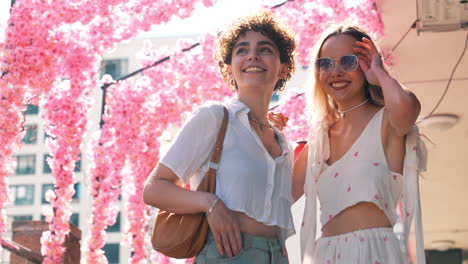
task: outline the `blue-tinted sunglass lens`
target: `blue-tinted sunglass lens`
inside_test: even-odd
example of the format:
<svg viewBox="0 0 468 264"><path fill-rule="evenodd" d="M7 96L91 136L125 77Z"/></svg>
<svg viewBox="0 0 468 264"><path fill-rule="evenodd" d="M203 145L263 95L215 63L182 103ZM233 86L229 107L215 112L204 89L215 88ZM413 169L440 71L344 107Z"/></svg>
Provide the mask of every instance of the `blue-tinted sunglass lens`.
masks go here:
<svg viewBox="0 0 468 264"><path fill-rule="evenodd" d="M327 72L331 70L333 66L333 61L329 58L321 58L316 61L317 66L318 70L321 71Z"/></svg>
<svg viewBox="0 0 468 264"><path fill-rule="evenodd" d="M345 55L347 56L342 56L340 62L342 67L344 71L349 72L356 70L356 69L358 65L358 60L356 56L354 55Z"/></svg>

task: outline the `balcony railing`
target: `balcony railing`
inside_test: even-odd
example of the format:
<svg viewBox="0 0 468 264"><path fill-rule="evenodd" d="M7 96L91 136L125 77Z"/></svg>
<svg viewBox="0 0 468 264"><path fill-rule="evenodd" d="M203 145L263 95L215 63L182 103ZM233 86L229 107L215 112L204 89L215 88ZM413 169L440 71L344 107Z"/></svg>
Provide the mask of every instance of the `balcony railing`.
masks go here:
<svg viewBox="0 0 468 264"><path fill-rule="evenodd" d="M34 263L41 264L43 261L43 256L42 256L23 246L15 242L2 238L0 238L0 243L3 248L7 250L12 254L14 254L18 257L23 260L28 261L27 263ZM18 262L25 263L24 261L20 261ZM14 264L14 261L9 263Z"/></svg>

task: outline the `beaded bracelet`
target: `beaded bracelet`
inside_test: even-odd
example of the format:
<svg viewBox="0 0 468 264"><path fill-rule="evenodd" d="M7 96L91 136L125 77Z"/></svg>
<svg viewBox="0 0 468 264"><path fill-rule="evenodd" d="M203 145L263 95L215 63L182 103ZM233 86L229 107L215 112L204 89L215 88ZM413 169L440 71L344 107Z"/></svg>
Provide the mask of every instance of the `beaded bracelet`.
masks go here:
<svg viewBox="0 0 468 264"><path fill-rule="evenodd" d="M205 214L207 217L210 215L214 208L217 203L220 199L221 198L217 197L216 198L212 203L209 209Z"/></svg>

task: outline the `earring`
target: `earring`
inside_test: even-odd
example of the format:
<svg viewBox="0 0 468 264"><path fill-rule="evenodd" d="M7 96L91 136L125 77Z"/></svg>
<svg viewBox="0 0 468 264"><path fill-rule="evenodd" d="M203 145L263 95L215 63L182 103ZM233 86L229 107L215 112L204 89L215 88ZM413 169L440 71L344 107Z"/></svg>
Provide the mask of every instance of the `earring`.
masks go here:
<svg viewBox="0 0 468 264"><path fill-rule="evenodd" d="M275 91L283 91L285 87L286 81L285 79L279 79L276 84L275 87Z"/></svg>
<svg viewBox="0 0 468 264"><path fill-rule="evenodd" d="M233 78L229 80L229 85L232 91L236 91L238 89L237 84L234 78Z"/></svg>

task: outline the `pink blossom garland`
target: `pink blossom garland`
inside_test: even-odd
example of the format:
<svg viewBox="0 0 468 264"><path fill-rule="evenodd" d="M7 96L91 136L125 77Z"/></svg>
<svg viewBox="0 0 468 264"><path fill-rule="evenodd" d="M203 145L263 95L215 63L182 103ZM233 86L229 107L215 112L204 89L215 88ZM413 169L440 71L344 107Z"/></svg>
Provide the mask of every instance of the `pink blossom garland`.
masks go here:
<svg viewBox="0 0 468 264"><path fill-rule="evenodd" d="M204 53L197 53L198 47L187 53L180 53L174 54L171 60L157 67L146 71L144 75L150 77L150 84L147 88L152 87L155 92L150 97L149 103L155 102L157 106L149 109L157 109L157 112L148 111L140 114L145 114L159 117L156 121L151 123L160 125L167 120L166 124L173 123L180 124L180 113L185 112L197 105L209 99L219 100L231 94L226 88L225 84L222 83L217 72L217 66L213 63L207 64L206 61L212 61L214 36L207 36L201 45ZM301 114L295 114L291 123L297 123L294 127L301 127L301 122L304 123L303 106L302 108L293 110L285 108L285 112L293 111ZM292 137L305 138L305 131L298 131L291 128ZM155 61L161 57L157 57L157 52L151 52L145 51L144 54L152 54L154 58L146 58L146 62ZM144 217L130 217L128 218L129 223L129 227L136 226L142 226L138 223L132 224L133 219L147 219ZM144 131L159 131L159 136L164 129L151 128ZM165 119L156 113L161 113L163 110L165 114ZM288 105L294 105L299 107L301 103L297 104L285 104ZM132 186L132 192L139 188ZM190 46L192 43L185 43L185 47ZM140 163L137 168L145 168ZM137 204L138 200L133 200L132 204ZM118 96L118 98L129 98L126 96ZM199 65L207 65L206 67L200 68ZM303 96L298 98L303 101ZM143 212L146 210L140 210L137 212ZM194 72L199 73L194 76ZM145 78L144 82L149 82ZM128 211L133 211L130 207ZM141 229L136 228L137 232ZM152 165L147 168L151 169ZM183 47L181 42L180 47ZM138 241L145 241L141 239Z"/></svg>
<svg viewBox="0 0 468 264"><path fill-rule="evenodd" d="M299 55L299 63L303 65L308 65L309 61L308 55L310 50L313 46L321 33L329 27L333 26L334 23L340 23L347 22L356 24L362 26L371 32L374 36L383 34L383 24L380 14L375 7L375 0L362 0L353 2L342 0L294 0L274 10L277 15L291 26L293 30L297 35L297 47Z"/></svg>
<svg viewBox="0 0 468 264"><path fill-rule="evenodd" d="M55 194L55 198L50 199L53 215L47 218L50 223L49 231L44 232L41 241L42 245L41 252L45 256L44 263L60 263L65 249L62 246L69 231L69 220L71 213L71 203L74 192L73 186L75 183L73 172L80 153L80 146L82 142L82 137L87 125L87 114L90 107L89 92L91 91L84 85L75 85L69 81L56 81L58 82L51 91L44 96L40 103L40 107L44 110L40 113L46 122L46 131L54 139L48 138L47 143L52 159L48 161L54 178ZM79 76L80 73L76 72L73 76Z"/></svg>
<svg viewBox="0 0 468 264"><path fill-rule="evenodd" d="M2 22L0 25L0 49L0 117L0 143L1 147L0 156L0 235L7 231L7 219L5 205L9 200L8 181L8 175L13 174L16 166L16 162L12 157L14 148L21 145L21 140L24 135L24 130L22 124L24 120L22 112L26 110L22 101L25 90L20 87L11 87L9 83L13 77L5 74L8 70L4 57L8 55L4 41L6 36L4 36L5 26Z"/></svg>
<svg viewBox="0 0 468 264"><path fill-rule="evenodd" d="M101 133L109 129L115 130L115 139L106 142L104 137L100 142L114 146L113 152L128 153L132 148L141 149L159 150L158 138L170 123L180 123L180 112L193 110L193 106L190 102L178 101L174 102L174 94L170 93L176 86L168 80L179 80L175 78L165 78L168 82L167 91L160 86L162 93L157 93L150 85L149 78L140 78L135 83L128 81L123 82L108 89L107 108L104 118L105 123ZM127 211L129 231L132 235L133 262L135 263L146 256L144 241L148 241L146 233L140 230L147 230L148 208L143 204L141 191L143 186L144 180L157 162L157 154L147 150L148 161L145 165L138 166L144 172L138 172L134 175L142 175L135 179L136 184L128 196L131 202ZM104 245L102 233L106 225L102 225L102 219L108 219L104 217L97 217L103 214L93 215L92 230L88 242L85 255L89 263L98 257L94 254L104 257L98 253L100 248ZM114 168L108 161L100 162L99 159L108 159L104 155L92 158L97 163L112 167L107 175L118 175L121 167ZM144 117L149 118L146 124L154 124L158 127L148 127L142 131L143 124L138 123L139 119ZM136 144L135 138L142 133L147 147ZM93 192L104 189L101 182L96 182L93 176L92 181L96 187L92 187ZM110 201L105 199L96 199L95 208L109 208L100 204ZM189 66L190 56L180 53L179 55L187 56L185 60L179 62ZM161 104L161 98L169 98L168 102L173 101L170 105ZM162 119L160 114L166 112L166 119ZM98 174L101 181L105 174ZM208 54L212 61L213 52ZM136 155L130 152L128 156L133 157ZM151 105L152 102L160 103L155 106ZM144 74L152 74L151 70ZM111 177L108 181L116 181ZM177 58L170 61L177 62ZM218 79L218 83L220 83L219 77L215 74ZM146 107L140 111L141 106ZM102 227L97 229L94 225ZM195 100L199 104L201 100ZM180 110L180 106L186 107ZM215 39L211 38L210 43ZM149 131L153 131L153 136ZM161 122L165 120L170 122ZM198 99L195 95L193 98ZM158 143L156 146L153 142Z"/></svg>
<svg viewBox="0 0 468 264"><path fill-rule="evenodd" d="M307 139L307 135L309 131L309 123L307 120L305 111L306 107L305 102L305 94L298 94L293 91L287 94L286 100L282 101L281 105L274 110L274 112L280 112L289 118L287 125L284 129L283 132L288 140L291 142L296 142L303 141Z"/></svg>
<svg viewBox="0 0 468 264"><path fill-rule="evenodd" d="M151 254L151 255L150 259L151 263L166 264L173 264L172 259L164 255L160 254L157 252L153 250Z"/></svg>
<svg viewBox="0 0 468 264"><path fill-rule="evenodd" d="M67 1L54 1L54 3L30 1L25 1L16 2L8 27L6 41L8 48L8 55L2 57L8 67L7 73L11 76L10 80L23 80L27 89L27 98L33 99L35 103L41 95L47 93L56 79L65 77L70 78L73 73L68 66L69 61L63 57L73 57L79 61L83 61L87 63L77 64L79 70L86 71L98 63L95 55L104 48L108 48L117 40L121 40L133 36L139 28L143 28L142 23L137 27L130 27L125 25L130 31L121 31L121 35L111 39L118 31L106 30L99 40L94 34L84 35L80 32L87 32L81 27L72 25L67 27L62 27L63 24L70 24L79 22L83 25L91 24L90 29L99 29L108 23L103 23L99 21L110 22L107 18L109 11L117 6L121 1L90 1L79 4L70 5ZM87 75L72 80L83 86L72 83L71 87L75 89L86 89L93 88L95 75ZM184 16L191 12L191 0L177 5L173 5L172 10ZM50 234L56 234L61 232L55 232L54 227L62 228L67 232L67 227L59 223L51 226ZM73 165L77 157L64 155L64 159L71 158L65 162L67 167ZM59 212L67 207L66 204L58 203L54 205L54 212ZM68 138L69 141L75 139L81 140L84 129L75 132L73 138ZM52 171L55 176L61 178L71 178L73 176ZM172 13L167 13L162 19L158 16L152 18L166 21L170 18ZM146 5L151 10L166 10L156 6ZM60 189L67 190L66 186L56 186L58 194ZM60 236L57 241L48 244L57 246L61 240ZM63 252L63 250L50 249L50 252ZM59 129L56 138L65 138L60 135ZM19 85L18 81L13 81L11 85ZM204 1L205 4L212 4L212 1ZM45 116L53 116L53 114L44 113ZM117 24L115 28L122 27L122 24ZM52 170L57 167L61 168L61 166L52 166ZM88 41L85 36L92 36ZM61 258L57 256L52 262ZM37 27L33 25L43 25L43 27ZM56 180L56 185L61 181ZM43 248L43 253L48 251ZM60 141L57 146L61 147ZM67 217L66 211L63 215ZM81 125L84 122L77 122ZM116 21L126 21L117 19Z"/></svg>
<svg viewBox="0 0 468 264"><path fill-rule="evenodd" d="M1 148L0 155L0 235L6 231L6 217L5 204L9 201L8 188L8 176L14 173L16 162L12 157L14 148L21 145L21 140L25 133L23 126L24 118L22 113L26 110L25 109L22 99L24 92L23 88L9 87L8 82L8 77L0 78L0 117L0 144Z"/></svg>
<svg viewBox="0 0 468 264"><path fill-rule="evenodd" d="M57 247L68 227L62 219L68 219L69 213L67 202L74 179L69 171L76 161L83 132L86 128L85 115L89 109L89 90L95 87L95 74L93 68L97 61L96 54L122 40L130 38L139 30L148 30L150 25L166 21L175 13L184 18L193 11L193 1L185 1L176 6L158 1L135 1L133 7L116 0L83 2L72 6L66 1L56 1L52 3L23 0L17 2L6 35L5 42L9 48L7 53L2 54L2 61L7 68L9 82L19 95L26 94L17 100L11 97L1 111L7 113L13 109L21 109L23 97L36 100L42 95L47 95L52 88L61 85L55 81L64 77L71 80L68 94L73 98L78 98L76 104L71 104L71 120L79 124L68 129L56 129L49 125L49 130L58 139L51 146L54 158L62 159L51 165L56 179L56 197L64 197L65 203L52 203L56 210L51 232L55 234L56 229L65 231L57 233L57 239L47 244L50 249L43 252L63 252ZM181 114L208 100L221 100L232 94L221 80L213 59L213 36L208 35L202 42L201 46L188 53L178 53L166 64L145 72L149 79L144 80L151 93L142 96L149 99L141 104L152 111L141 111L130 124L144 124L145 131L133 131L127 142L139 143L132 146L146 146L147 150L140 153L135 151L107 170L103 168L109 148L96 149L98 154L96 170L92 177L94 197L100 197L94 204L96 214L91 236L98 236L94 249L104 246L104 236L99 236L115 217L115 211L102 209L106 206L112 207L116 194L106 197L98 194L108 191L116 193L120 192L119 188L107 189L103 186L115 186L122 169L123 160L128 161L136 194L128 199L132 201L128 233L133 234L145 230L148 210L142 205L140 192L142 180L158 160L157 153L147 149L158 149L156 142L170 123L181 125ZM297 28L299 49L303 63L307 63L307 50L312 46L314 38L320 30L314 26L333 17L343 18L349 16L362 17L372 15L367 20L376 33L383 28L372 1L363 0L360 6L349 6L344 1L317 1L321 5L329 7L326 12L315 7L312 1L290 1L276 12L283 14L286 21ZM0 128L13 127L10 134L2 135L3 146L11 146L19 138L21 119L12 114L14 121ZM132 237L135 261L140 261L144 253L142 249L146 239L145 235ZM54 108L43 103L45 115L51 124L55 125L68 120L54 112ZM121 146L128 146L123 137L102 131L102 144L122 143ZM293 123L300 122L300 109L285 108L285 114L291 114ZM111 131L128 127L118 119L104 129ZM0 171L0 179L5 179L9 168L5 170ZM0 81L2 93L10 87ZM3 180L0 184L0 193L7 188ZM302 138L304 132L299 132L291 137ZM93 73L86 75L79 74L78 70ZM104 223L97 218L100 211ZM6 158L11 157L11 152L6 151ZM54 98L44 96L46 102ZM142 167L134 168L138 161ZM108 180L104 184L96 179ZM213 1L203 1L209 6ZM134 85L140 88L138 79ZM66 103L58 104L66 109ZM167 117L158 114L167 112ZM34 25L48 25L41 28ZM0 199L0 209L4 205ZM154 132L145 136L148 131Z"/></svg>
<svg viewBox="0 0 468 264"><path fill-rule="evenodd" d="M115 138L108 138L104 144L115 147L106 155L94 156L93 160L97 162L101 159L105 159L103 163L107 169L114 164L107 158L115 153L126 153L131 165L137 163L140 171L136 171L126 178L124 188L127 193L123 195L131 202L127 205L128 227L127 231L132 239L133 261L144 258L146 235L142 230L147 230L148 208L143 204L141 191L145 179L157 161L159 146L159 138L169 124L180 124L181 112L191 111L193 107L200 104L199 96L192 96L192 101L185 95L202 94L203 91L191 91L187 89L177 89L178 87L199 89L198 85L186 86L187 81L181 81L177 71L168 71L163 67L157 67L144 73L149 77L125 81L108 89L107 104L107 110L104 117L105 125L101 130L101 134L110 129L114 130ZM89 239L88 245L90 253L85 254L90 262L97 257L91 252L98 252L96 248L102 247L101 238L98 231L92 228L92 234ZM188 66L193 54L179 53L174 55L174 59L169 62L176 63L181 67ZM206 41L210 42L211 52L207 52L197 46L200 64L206 60L212 60L213 56L212 46L213 36ZM176 75L157 81L159 85L155 87L151 85L149 76L167 75L167 73ZM217 72L207 71L204 76L209 79L217 79L214 83L222 84ZM98 192L98 189L105 189L102 182L106 174L102 173L98 183L92 185L99 188L92 187L93 192ZM97 225L100 219L107 219L94 211L93 225ZM102 203L97 199L94 206L104 209L110 206L96 206ZM192 44L181 42L177 50ZM196 69L186 69L190 75ZM140 164L139 159L145 160L145 156L147 161ZM231 93L225 86L224 92ZM209 86L202 89L209 90ZM111 171L106 171L108 176ZM208 78L207 74L213 76ZM119 171L121 167L114 170ZM138 137L143 137L139 141Z"/></svg>
<svg viewBox="0 0 468 264"><path fill-rule="evenodd" d="M5 34L0 37L0 117L0 143L1 147L0 156L0 235L7 231L7 221L5 205L9 200L8 181L8 176L14 173L16 162L12 157L14 149L21 146L21 141L25 134L23 125L24 121L24 112L26 108L24 104L25 88L21 85L13 86L12 83L19 83L23 80L17 78L17 75L11 74L11 60L7 58L10 53L5 42L8 37L6 33L6 25L0 24L0 32Z"/></svg>
<svg viewBox="0 0 468 264"><path fill-rule="evenodd" d="M173 55L172 59L160 66L146 71L144 77L134 80L125 81L112 87L108 92L108 110L113 119L121 118L118 129L126 132L120 142L130 142L125 148L130 166L128 169L127 184L123 186L124 197L128 197L127 210L127 227L126 232L132 243L133 256L132 263L139 263L144 257L146 253L146 246L149 240L147 233L148 216L149 210L142 200L142 189L144 181L157 162L159 146L159 139L170 124L181 124L181 112L187 112L209 99L221 100L232 93L220 79L213 57L213 36L207 36L202 42L201 47L197 47L189 53L179 52ZM201 81L193 74L200 68L196 65L203 65L207 60L212 62L204 70L198 70L198 78L210 80L210 84L202 86L196 84ZM111 114L115 106L120 106L116 109L123 109L132 115L127 117ZM175 50L180 50L193 44L186 41L181 41ZM160 55L148 48L142 54L152 54L156 61ZM179 70L167 70L175 67ZM147 57L144 61L148 61Z"/></svg>
<svg viewBox="0 0 468 264"><path fill-rule="evenodd" d="M105 124L91 142L92 147L92 151L89 157L91 161L89 173L91 174L90 195L94 198L93 211L91 221L90 231L86 240L84 250L85 263L108 263L101 248L105 245L105 230L108 226L113 225L119 212L118 199L121 192L121 186L123 178L122 173L122 169L125 165L126 155L126 150L119 147L122 145L120 141L125 140L124 136L119 135L126 133L121 128L121 123L113 123L114 120L119 122L126 121L121 118L110 119L109 116L116 116L127 111L125 105L114 107L110 96L108 99L107 109L110 105L115 110L110 114L108 109L103 117Z"/></svg>

